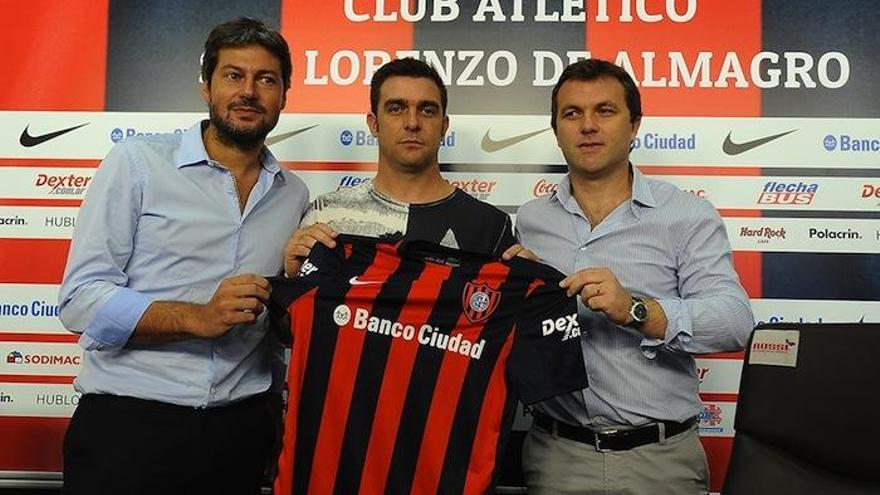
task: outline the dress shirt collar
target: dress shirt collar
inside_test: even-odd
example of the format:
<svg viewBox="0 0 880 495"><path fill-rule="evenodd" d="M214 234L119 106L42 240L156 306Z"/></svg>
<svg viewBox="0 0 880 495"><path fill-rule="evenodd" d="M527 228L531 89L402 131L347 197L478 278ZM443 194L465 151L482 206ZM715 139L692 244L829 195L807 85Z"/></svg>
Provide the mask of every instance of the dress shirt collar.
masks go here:
<svg viewBox="0 0 880 495"><path fill-rule="evenodd" d="M185 131L181 139L181 144L177 155L175 163L178 169L189 166L209 163L209 158L206 151L203 140L202 131L209 123L206 119L195 124ZM284 180L284 176L281 172L280 166L277 160L268 148L263 146L260 152L260 160L263 168L268 172L276 177Z"/></svg>
<svg viewBox="0 0 880 495"><path fill-rule="evenodd" d="M647 179L640 171L639 169L630 163L629 166L633 176L633 182L631 194L631 210L637 218L640 214L641 207L653 208L656 206L656 202ZM580 210L571 194L571 187L570 174L566 174L558 184L556 190L550 197L550 201L558 201L566 210L570 206Z"/></svg>

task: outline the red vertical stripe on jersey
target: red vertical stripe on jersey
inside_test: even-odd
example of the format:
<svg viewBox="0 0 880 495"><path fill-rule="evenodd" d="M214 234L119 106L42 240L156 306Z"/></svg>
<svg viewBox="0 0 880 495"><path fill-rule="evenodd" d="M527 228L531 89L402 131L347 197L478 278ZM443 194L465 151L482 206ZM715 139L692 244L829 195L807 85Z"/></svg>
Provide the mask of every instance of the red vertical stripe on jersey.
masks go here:
<svg viewBox="0 0 880 495"><path fill-rule="evenodd" d="M70 245L70 240L64 239L22 239L0 238L0 283L60 284L64 270Z"/></svg>
<svg viewBox="0 0 880 495"><path fill-rule="evenodd" d="M313 293L318 290L316 287L296 300L302 304L292 303L295 309L292 313L293 323L292 328L299 330L293 336L293 343L287 380L288 384L288 400L283 437L282 451L279 457L278 475L274 485L274 494L289 494L292 488L295 460L295 449L297 434L297 425L299 405L309 352L311 336L314 320L314 300Z"/></svg>
<svg viewBox="0 0 880 495"><path fill-rule="evenodd" d="M481 494L486 492L492 479L492 475L497 463L496 455L502 426L503 415L497 414L497 411L503 411L508 398L508 391L505 373L507 359L511 351L516 333L515 328L508 336L493 369L481 409L472 452L463 494Z"/></svg>
<svg viewBox="0 0 880 495"><path fill-rule="evenodd" d="M362 493L384 493L405 400L417 354L421 346L417 340L408 341L395 337L392 341L377 404L360 485ZM443 281L449 278L452 268L438 265L435 269L426 269L420 278L413 283L410 295L398 319L403 324L411 324L417 329L427 321L433 308L429 305L417 303L425 300L434 301L438 299Z"/></svg>
<svg viewBox="0 0 880 495"><path fill-rule="evenodd" d="M338 113L367 113L369 109L369 85L364 50L373 50L388 53L393 60L396 50L411 50L413 45L413 24L399 19L392 22L353 22L347 18L341 1L318 2L307 0L283 0L281 12L281 30L291 47L293 74L285 112ZM368 14L372 17L380 3L369 0L354 0L353 13L357 15ZM399 9L400 2L388 2L384 10ZM316 53L310 62L307 52ZM330 68L335 65L336 78Z"/></svg>
<svg viewBox="0 0 880 495"><path fill-rule="evenodd" d="M354 307L364 307L366 302L375 303L375 285L352 286L347 295L346 303L352 310L351 321L340 328L334 352L321 423L318 435L310 478L308 494L328 494L333 492L342 447L353 393L367 330L357 330L352 327L355 316ZM380 251L376 257L376 261L358 278L364 281L386 280L399 266L401 259L396 256L383 255ZM393 245L377 246L381 250L394 250Z"/></svg>
<svg viewBox="0 0 880 495"><path fill-rule="evenodd" d="M686 22L672 22L666 14L664 5L672 3L682 15L686 2L663 2L657 0L644 3L649 14L663 14L663 21L647 22L638 19L634 2L608 2L608 15L611 22L596 22L595 16L590 16L586 28L587 49L596 57L615 61L618 52L627 52L640 85L644 114L651 116L759 116L761 111L761 90L749 82L749 88L735 88L735 79L729 77L726 88L716 88L713 83L718 80L728 51L736 53L748 81L751 60L761 49L761 0L743 0L735 2L710 2L697 4L694 17ZM708 73L713 87L684 87L685 82L679 77L680 87L669 87L672 66L669 56L670 52L681 52L688 69L692 71L700 52L711 52ZM651 87L643 82L647 77L642 53L653 53L653 80L666 79L666 87ZM620 22L622 5L631 5L634 21Z"/></svg>
<svg viewBox="0 0 880 495"><path fill-rule="evenodd" d="M4 83L0 98L0 110L103 110L105 101L105 77L109 0L96 0L85 2L61 2L54 0L31 0L26 2L4 1L2 20L0 24L0 43L7 55L4 60ZM36 123L30 130L34 135L57 130L56 128L43 128ZM22 122L20 132L28 122Z"/></svg>
<svg viewBox="0 0 880 495"><path fill-rule="evenodd" d="M463 384L471 358L457 353L444 351L445 353L434 391L417 462L411 493L436 493L437 491L449 439ZM508 266L496 264L486 264L475 278L478 283L482 280L488 282L490 287L497 290L498 286L490 282L502 281L507 277L509 270ZM454 328L474 328L463 311ZM471 333L475 336L474 343L478 341L487 320L483 321L478 331Z"/></svg>

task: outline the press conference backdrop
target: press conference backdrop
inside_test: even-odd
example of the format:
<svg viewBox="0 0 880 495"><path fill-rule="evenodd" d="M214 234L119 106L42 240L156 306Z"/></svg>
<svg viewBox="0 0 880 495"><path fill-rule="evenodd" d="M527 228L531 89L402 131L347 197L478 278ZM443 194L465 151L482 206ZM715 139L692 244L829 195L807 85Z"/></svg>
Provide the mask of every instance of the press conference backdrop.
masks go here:
<svg viewBox="0 0 880 495"><path fill-rule="evenodd" d="M6 54L0 109L0 476L25 477L60 471L62 434L79 397L71 386L80 364L80 349L58 320L57 294L78 209L100 160L115 143L130 136L183 130L206 114L197 87L200 48L212 25L240 15L256 16L280 28L292 47L294 71L286 108L269 142L276 156L305 180L313 195L357 184L374 174L376 146L365 123L370 75L383 61L411 55L435 64L449 87L451 126L441 150L442 172L452 184L511 213L525 201L551 193L565 168L548 123L550 89L565 64L591 55L615 61L631 72L641 88L646 115L631 158L642 170L712 202L724 217L737 268L759 321L880 322L880 213L880 106L879 11L872 0L801 1L767 0L433 0L225 0L221 1L3 0L0 42ZM741 354L702 356L698 361L703 405L699 428L711 463L713 491L721 486L731 447Z"/></svg>

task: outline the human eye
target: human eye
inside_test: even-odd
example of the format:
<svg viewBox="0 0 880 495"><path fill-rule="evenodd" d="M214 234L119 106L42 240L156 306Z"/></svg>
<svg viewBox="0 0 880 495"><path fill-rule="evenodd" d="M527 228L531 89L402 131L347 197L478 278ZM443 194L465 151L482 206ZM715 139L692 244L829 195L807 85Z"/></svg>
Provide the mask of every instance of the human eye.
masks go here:
<svg viewBox="0 0 880 495"><path fill-rule="evenodd" d="M599 115L605 116L609 116L613 115L617 113L617 108L611 105L602 105L598 110Z"/></svg>
<svg viewBox="0 0 880 495"><path fill-rule="evenodd" d="M268 86L275 86L279 83L277 77L271 74L264 74L257 79L262 84Z"/></svg>
<svg viewBox="0 0 880 495"><path fill-rule="evenodd" d="M223 78L228 81L232 82L236 82L241 80L242 76L239 72L230 70L223 73Z"/></svg>

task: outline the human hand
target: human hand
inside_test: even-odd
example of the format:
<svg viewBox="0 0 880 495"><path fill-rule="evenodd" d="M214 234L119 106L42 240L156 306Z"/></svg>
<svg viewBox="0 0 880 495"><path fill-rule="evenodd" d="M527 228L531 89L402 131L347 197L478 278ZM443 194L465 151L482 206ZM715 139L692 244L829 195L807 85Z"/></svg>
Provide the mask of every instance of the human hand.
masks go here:
<svg viewBox="0 0 880 495"><path fill-rule="evenodd" d="M285 274L289 277L295 276L303 262L308 256L313 246L319 242L332 249L336 247L335 237L339 234L324 223L316 223L309 226L301 228L295 231L289 240L284 250L284 266Z"/></svg>

